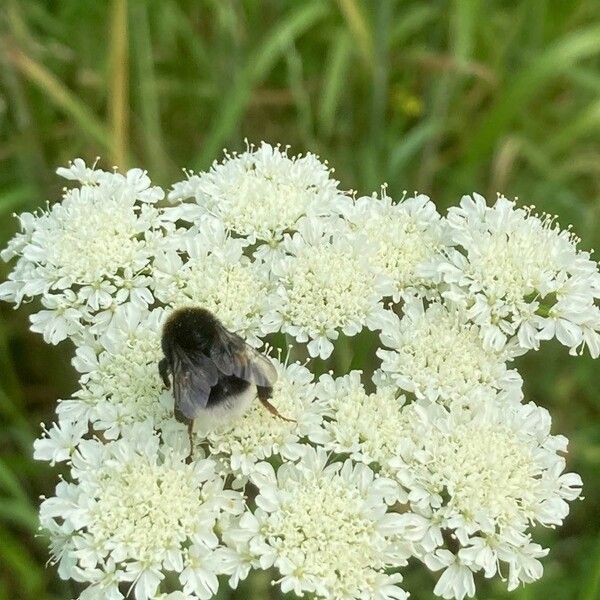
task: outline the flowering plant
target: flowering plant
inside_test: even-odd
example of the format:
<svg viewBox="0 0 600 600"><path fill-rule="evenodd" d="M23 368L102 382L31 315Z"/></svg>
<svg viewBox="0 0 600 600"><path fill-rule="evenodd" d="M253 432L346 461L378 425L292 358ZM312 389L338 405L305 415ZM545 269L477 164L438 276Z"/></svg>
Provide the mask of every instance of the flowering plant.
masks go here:
<svg viewBox="0 0 600 600"><path fill-rule="evenodd" d="M474 596L476 578L500 578L511 589L542 577L545 549L535 540L533 526L554 527L562 524L583 483L577 474L565 472L566 437L552 433L548 410L526 401L513 359L554 337L574 355L587 348L593 357L600 355L600 271L588 252L578 249L579 240L553 219L500 196L491 207L481 195L466 196L443 217L423 194L391 200L383 186L380 196L357 197L342 191L331 170L314 155L290 157L286 149L265 144L226 156L206 173L189 174L166 194L139 168L121 174L87 166L80 158L57 173L76 184L44 212L20 215L21 229L1 255L15 264L8 280L0 285L0 298L17 304L38 298L42 309L31 316L31 327L49 343L71 341L80 388L57 405L56 420L35 443L35 459L67 463L71 473L40 506L40 518L60 577L81 582L80 599L209 599L222 584L234 588L255 569L267 570L282 591L334 600L401 600L409 596L401 572L411 559L440 574L433 593L446 599ZM225 422L196 424L191 463L186 428L173 417L173 394L163 386L157 368L162 324L172 309L190 304L204 306L254 347L269 351L278 374L271 401L289 420L276 419L258 403ZM351 367L353 352L362 344L382 361L371 378Z"/></svg>

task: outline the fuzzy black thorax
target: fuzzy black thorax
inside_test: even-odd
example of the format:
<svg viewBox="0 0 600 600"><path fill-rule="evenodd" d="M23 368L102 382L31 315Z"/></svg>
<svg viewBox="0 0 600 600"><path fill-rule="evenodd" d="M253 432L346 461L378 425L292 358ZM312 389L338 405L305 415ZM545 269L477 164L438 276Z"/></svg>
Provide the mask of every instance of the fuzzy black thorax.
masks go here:
<svg viewBox="0 0 600 600"><path fill-rule="evenodd" d="M216 317L209 311L200 307L184 307L173 311L164 324L161 342L163 352L168 356L173 345L188 350L197 350L207 353L213 343L220 324Z"/></svg>

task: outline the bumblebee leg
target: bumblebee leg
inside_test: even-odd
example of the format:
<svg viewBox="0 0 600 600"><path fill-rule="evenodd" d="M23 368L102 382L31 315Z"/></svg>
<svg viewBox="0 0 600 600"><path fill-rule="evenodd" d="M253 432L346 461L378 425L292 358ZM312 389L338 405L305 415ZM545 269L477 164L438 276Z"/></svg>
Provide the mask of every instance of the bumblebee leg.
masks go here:
<svg viewBox="0 0 600 600"><path fill-rule="evenodd" d="M187 427L188 435L190 446L190 452L187 458L186 459L186 463L189 464L193 462L193 453L194 449L193 438L193 428L194 420L189 420L188 423Z"/></svg>
<svg viewBox="0 0 600 600"><path fill-rule="evenodd" d="M268 401L272 394L272 387L267 387L257 386L257 394L260 401L267 410L272 414L285 421L290 422L297 422L293 419L287 418L281 415L275 406L274 406Z"/></svg>
<svg viewBox="0 0 600 600"><path fill-rule="evenodd" d="M162 357L158 364L159 373L161 377L166 388L170 389L169 371L170 371L167 359Z"/></svg>

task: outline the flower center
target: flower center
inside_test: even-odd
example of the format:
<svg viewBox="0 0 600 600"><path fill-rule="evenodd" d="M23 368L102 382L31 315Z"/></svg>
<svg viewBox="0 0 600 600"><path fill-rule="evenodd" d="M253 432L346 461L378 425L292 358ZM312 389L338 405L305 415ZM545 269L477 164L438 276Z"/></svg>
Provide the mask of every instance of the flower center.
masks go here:
<svg viewBox="0 0 600 600"><path fill-rule="evenodd" d="M445 488L450 497L449 505L461 514L467 522L478 522L485 527L487 519L491 518L497 528L501 529L510 525L514 526L534 516L534 505L540 483L540 471L535 462L530 445L521 440L507 427L501 424L487 425L474 422L457 426L449 436L434 431L431 446L434 450L427 465L430 481L435 486Z"/></svg>
<svg viewBox="0 0 600 600"><path fill-rule="evenodd" d="M99 487L95 504L91 510L91 522L88 527L96 546L125 549L128 559L153 562L158 558L162 559L167 550L178 548L198 530L198 509L202 503L201 491L193 476L192 467L185 465L175 468L153 465L140 456L127 463L107 466L99 478Z"/></svg>
<svg viewBox="0 0 600 600"><path fill-rule="evenodd" d="M379 551L385 539L377 532L375 523L361 514L362 499L358 492L337 476L333 478L314 478L309 481L287 481L282 493L281 519L270 519L267 528L267 535L282 557L289 558L296 566L296 577L319 578L333 593L332 597L344 597L344 592L369 588L378 573L384 566Z"/></svg>
<svg viewBox="0 0 600 600"><path fill-rule="evenodd" d="M143 252L144 242L136 238L141 230L131 202L125 201L121 198L109 197L99 188L72 189L61 205L54 206L48 216L47 227L36 230L32 241L44 249L45 256L42 263L55 270L57 278L65 277L70 281L82 284L97 282L107 275L113 275L126 266L135 265L137 270L136 260Z"/></svg>
<svg viewBox="0 0 600 600"><path fill-rule="evenodd" d="M324 246L305 246L295 260L286 282L288 293L288 303L285 310L286 317L292 324L305 328L312 334L318 334L356 322L362 323L373 305L375 277L366 267L359 257L345 249L326 245Z"/></svg>

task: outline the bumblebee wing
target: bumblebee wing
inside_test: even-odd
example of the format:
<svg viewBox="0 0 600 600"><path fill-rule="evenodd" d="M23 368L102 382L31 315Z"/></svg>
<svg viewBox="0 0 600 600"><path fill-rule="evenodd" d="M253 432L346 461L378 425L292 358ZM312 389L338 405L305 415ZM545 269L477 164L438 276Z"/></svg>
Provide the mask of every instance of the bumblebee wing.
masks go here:
<svg viewBox="0 0 600 600"><path fill-rule="evenodd" d="M210 352L210 357L218 369L226 375L233 375L258 386L271 388L277 379L277 372L272 362L265 356L244 342L242 338L236 334L232 333L221 327L219 330Z"/></svg>
<svg viewBox="0 0 600 600"><path fill-rule="evenodd" d="M217 382L219 377L217 368L212 360L200 352L190 352L175 348L173 354L173 390L176 409L189 419L195 419L199 409L206 407L211 389Z"/></svg>

